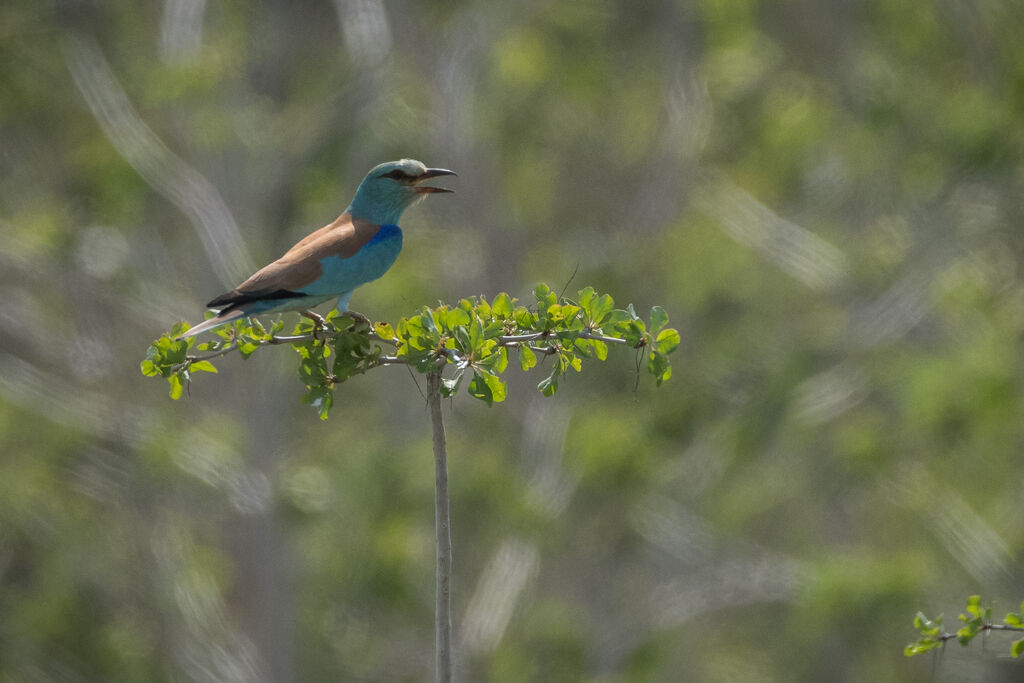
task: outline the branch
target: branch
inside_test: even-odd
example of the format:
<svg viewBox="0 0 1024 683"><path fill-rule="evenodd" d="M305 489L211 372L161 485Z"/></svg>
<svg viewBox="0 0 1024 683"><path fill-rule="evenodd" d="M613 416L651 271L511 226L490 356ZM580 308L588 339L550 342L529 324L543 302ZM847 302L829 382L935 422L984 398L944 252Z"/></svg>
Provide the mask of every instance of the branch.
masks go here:
<svg viewBox="0 0 1024 683"><path fill-rule="evenodd" d="M1024 632L1024 604L1021 605L1021 613L1007 613L1002 623L992 621L993 606L981 604L980 596L975 595L968 598L966 609L966 613L961 613L958 618L964 625L954 633L946 631L942 626L942 616L930 619L920 612L915 616L914 625L922 637L918 640L907 645L904 650L906 656L914 656L945 645L947 641L955 639L963 646L967 646L978 634L991 631ZM1011 646L1011 655L1016 658L1024 654L1024 637L1013 642Z"/></svg>
<svg viewBox="0 0 1024 683"><path fill-rule="evenodd" d="M504 335L497 338L499 343L506 346L513 346L519 343L532 341L550 336L550 332L546 331L517 335Z"/></svg>
<svg viewBox="0 0 1024 683"><path fill-rule="evenodd" d="M626 339L618 337L612 337L605 335L596 334L588 331L584 331L579 334L579 338L600 341L613 344L626 344L630 343ZM635 346L637 347L645 345L641 343Z"/></svg>
<svg viewBox="0 0 1024 683"><path fill-rule="evenodd" d="M436 658L435 679L438 683L449 683L452 679L452 665L451 578L452 564L446 443L441 404L441 366L427 374L427 396L432 424L435 467L435 531L436 555L435 637Z"/></svg>
<svg viewBox="0 0 1024 683"><path fill-rule="evenodd" d="M223 356L235 351L239 350L239 343L236 341L221 349L205 355L187 355L183 362L176 364L171 367L171 371L175 373L185 370L193 363ZM257 345L264 346L301 343L317 339L316 334L308 334L306 335L278 336L272 336L266 339L258 340L253 340Z"/></svg>
<svg viewBox="0 0 1024 683"><path fill-rule="evenodd" d="M548 375L537 386L548 397L556 392L561 378L571 371L580 372L585 359L605 360L611 345L648 349L647 368L659 385L672 375L668 357L680 344L679 332L666 326L669 316L659 307L652 308L649 323L638 316L631 305L617 310L609 294L598 295L590 286L579 291L577 301L560 298L544 284L535 289L536 305L520 306L515 299L501 292L490 302L480 296L461 300L455 305L440 304L400 320L396 327L384 322L367 324L362 315L332 311L327 316L307 315L288 337L280 333L285 324L277 320L269 330L254 320L241 320L214 330L217 339L197 345L202 354L189 353L197 342L196 337L178 338L188 327L182 323L153 343L141 368L144 375L165 377L170 383L172 399L182 397L184 386L199 372L217 372L210 360L238 351L244 359L262 347L290 343L301 357L299 374L308 391L303 400L316 406L325 420L333 401L333 387L351 377L383 365L404 364L425 374L451 364L454 377L441 380L441 397L450 397L463 382L471 395L490 404L503 401L507 390L501 377L508 365L509 349L517 348L520 367L526 371L538 366L538 358L553 356L554 362L544 366Z"/></svg>

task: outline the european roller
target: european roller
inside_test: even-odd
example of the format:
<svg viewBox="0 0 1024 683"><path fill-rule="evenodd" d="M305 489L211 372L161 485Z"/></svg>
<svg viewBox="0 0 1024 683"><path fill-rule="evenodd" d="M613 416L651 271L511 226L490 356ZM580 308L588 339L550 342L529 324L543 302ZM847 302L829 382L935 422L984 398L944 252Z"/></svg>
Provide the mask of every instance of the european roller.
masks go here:
<svg viewBox="0 0 1024 683"><path fill-rule="evenodd" d="M243 317L266 313L297 311L314 318L310 308L337 298L338 311L347 312L350 298L356 287L379 278L392 266L402 247L402 232L397 223L405 210L431 193L452 192L447 189L421 184L429 179L454 173L446 169L428 168L417 160L403 159L381 164L372 169L360 184L348 208L334 221L300 240L281 257L258 271L233 290L214 298L206 307L219 311L216 316L189 329L181 337L188 337Z"/></svg>

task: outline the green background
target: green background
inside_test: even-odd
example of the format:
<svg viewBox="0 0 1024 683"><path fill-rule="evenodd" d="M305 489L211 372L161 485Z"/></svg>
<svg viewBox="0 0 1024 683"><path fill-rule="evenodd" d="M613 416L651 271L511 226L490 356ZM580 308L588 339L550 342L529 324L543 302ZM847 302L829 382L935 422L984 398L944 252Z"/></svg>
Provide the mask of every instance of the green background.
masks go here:
<svg viewBox="0 0 1024 683"><path fill-rule="evenodd" d="M625 349L565 380L552 400L534 389L544 374L509 370L509 401L492 409L462 394L447 405L454 545L454 615L459 677L467 681L1012 681L1024 676L1003 634L932 657L904 658L915 612L944 613L949 628L972 592L994 600L999 616L1024 598L1021 333L1024 328L1024 5L1010 0L803 0L414 2L359 0L268 2L5 1L0 6L0 681L424 681L433 670L433 475L426 403L404 368L384 368L340 385L329 423L304 404L291 350L227 358L177 403L138 370L148 343L179 320L199 321L203 304L339 213L370 166L404 156L458 171L454 195L436 196L404 215L405 249L387 277L356 292L354 309L393 322L427 304L502 291L527 298L537 282L612 292L619 305L664 306L682 335L671 380L657 390Z"/></svg>

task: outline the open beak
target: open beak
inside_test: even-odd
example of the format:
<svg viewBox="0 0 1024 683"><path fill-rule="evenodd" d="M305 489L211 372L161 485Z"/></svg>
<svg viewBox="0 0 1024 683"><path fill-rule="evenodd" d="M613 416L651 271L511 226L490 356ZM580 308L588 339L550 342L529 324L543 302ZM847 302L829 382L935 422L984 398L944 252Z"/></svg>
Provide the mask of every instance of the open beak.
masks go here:
<svg viewBox="0 0 1024 683"><path fill-rule="evenodd" d="M416 177L413 181L413 184L416 185L415 192L420 193L444 193L453 192L453 190L437 187L418 185L422 182L435 177L447 175L456 175L453 171L437 168L428 168L425 172Z"/></svg>

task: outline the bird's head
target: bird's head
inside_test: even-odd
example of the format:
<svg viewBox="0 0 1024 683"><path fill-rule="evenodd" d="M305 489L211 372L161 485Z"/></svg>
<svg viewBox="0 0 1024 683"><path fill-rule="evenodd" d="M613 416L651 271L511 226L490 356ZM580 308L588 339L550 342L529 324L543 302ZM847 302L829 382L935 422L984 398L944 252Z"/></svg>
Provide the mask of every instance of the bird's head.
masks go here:
<svg viewBox="0 0 1024 683"><path fill-rule="evenodd" d="M353 217L371 221L381 225L396 224L404 210L430 193L445 193L453 190L421 184L432 178L445 175L455 175L453 171L437 168L428 168L421 162L409 158L381 164L373 168L362 181L348 210Z"/></svg>

